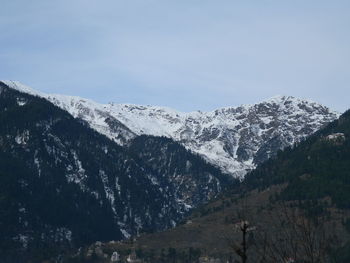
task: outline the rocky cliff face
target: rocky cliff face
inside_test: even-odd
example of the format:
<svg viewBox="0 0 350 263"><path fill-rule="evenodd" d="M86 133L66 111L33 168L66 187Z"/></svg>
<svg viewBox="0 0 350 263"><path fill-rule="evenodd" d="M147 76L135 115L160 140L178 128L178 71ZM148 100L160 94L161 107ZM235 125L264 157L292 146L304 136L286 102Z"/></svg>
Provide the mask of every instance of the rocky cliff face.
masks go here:
<svg viewBox="0 0 350 263"><path fill-rule="evenodd" d="M124 104L99 104L92 101L76 97L43 94L15 82L6 82L6 84L16 89L43 97L70 113L77 118L87 121L92 128L112 139L121 145L126 145L132 139L139 135L165 136L179 142L191 151L199 154L212 164L217 166L224 172L242 179L246 173L256 167L256 165L275 155L277 151L302 140L326 124L337 118L339 114L317 103L288 96L278 96L253 105L244 105L237 107L228 107L209 112L196 112L184 113L165 107L147 106Z"/></svg>

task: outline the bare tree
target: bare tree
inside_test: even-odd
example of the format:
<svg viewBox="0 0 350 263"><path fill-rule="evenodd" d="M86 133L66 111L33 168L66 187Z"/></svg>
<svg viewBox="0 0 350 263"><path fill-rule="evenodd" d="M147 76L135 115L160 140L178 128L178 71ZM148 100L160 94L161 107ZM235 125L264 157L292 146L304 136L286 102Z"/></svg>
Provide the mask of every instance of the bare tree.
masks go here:
<svg viewBox="0 0 350 263"><path fill-rule="evenodd" d="M256 232L254 245L255 249L259 256L259 262L293 262L316 263L321 263L328 262L328 258L327 253L334 237L328 234L325 227L325 217L315 217L311 218L306 216L303 210L297 207L288 207L285 202L282 202L271 211L265 212L264 221L259 222L258 226L259 230Z"/></svg>
<svg viewBox="0 0 350 263"><path fill-rule="evenodd" d="M250 245L247 239L249 232L253 231L257 228L251 225L247 219L248 218L247 214L251 210L248 207L246 198L243 198L240 204L240 206L237 210L237 215L235 219L237 221L233 225L234 237L225 237L229 245L233 250L238 257L240 258L242 263L246 263L248 259L248 249Z"/></svg>
<svg viewBox="0 0 350 263"><path fill-rule="evenodd" d="M239 230L237 231L240 231L242 235L242 241L240 245L239 246L236 242L232 242L231 245L231 246L235 252L241 259L242 263L246 263L248 258L247 251L248 248L247 237L248 232L254 231L256 229L254 226L250 226L249 222L245 220L243 220L235 224L235 228Z"/></svg>
<svg viewBox="0 0 350 263"><path fill-rule="evenodd" d="M229 245L235 253L240 262L245 263L277 263L275 262L288 263L298 262L307 263L323 263L330 262L329 255L331 245L336 245L337 240L335 230L330 226L324 213L320 216L308 216L305 209L300 208L296 202L276 201L271 206L270 202L255 204L256 199L246 201L244 198L237 207L236 215L233 219L233 230L226 239Z"/></svg>

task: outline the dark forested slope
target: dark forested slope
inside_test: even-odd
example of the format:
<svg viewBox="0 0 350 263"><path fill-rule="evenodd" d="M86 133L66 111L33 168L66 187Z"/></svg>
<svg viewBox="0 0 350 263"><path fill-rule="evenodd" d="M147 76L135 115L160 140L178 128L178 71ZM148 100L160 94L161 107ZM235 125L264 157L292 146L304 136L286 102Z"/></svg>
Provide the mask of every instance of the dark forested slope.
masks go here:
<svg viewBox="0 0 350 263"><path fill-rule="evenodd" d="M286 200L307 200L323 198L327 196L331 198L333 203L339 207L349 209L350 207L350 111L347 111L338 119L316 133L303 142L293 147L280 152L277 157L262 164L259 168L247 175L244 184L249 189L263 189L275 184L288 183L287 188L282 192L280 197Z"/></svg>
<svg viewBox="0 0 350 263"><path fill-rule="evenodd" d="M0 248L3 262L23 261L30 258L37 262L56 254L62 249L86 244L97 241L118 240L127 238L140 232L147 232L163 230L174 225L193 207L207 201L218 194L229 181L225 175L182 147L168 140L165 144L162 138L151 138L155 142L159 140L162 145L170 144L177 151L173 152L171 146L162 158L167 158L167 153L179 166L182 162L188 168L184 171L162 168L161 163L150 165L144 157L150 155L157 156L160 150L143 147L136 140L129 148L120 146L106 137L93 130L83 121L74 118L68 113L44 99L16 91L0 82ZM182 193L182 189L170 190L181 183L182 177L206 189L206 192L190 192ZM142 148L144 155L140 157L137 147ZM174 177L176 180L165 179ZM169 160L169 167L173 166Z"/></svg>
<svg viewBox="0 0 350 263"><path fill-rule="evenodd" d="M243 222L248 222L251 229L246 238L248 262L287 262L293 258L296 262L349 262L350 230L350 111L347 111L338 119L298 144L279 152L276 157L258 166L256 170L249 173L241 184L236 184L216 199L195 210L182 225L164 232L140 236L134 244L123 243L119 244L106 243L99 248L106 254L116 251L126 255L131 248L138 248L139 256L150 262L196 262L200 256L219 259L223 262L227 260L237 260L241 263L242 247L242 232L240 228ZM90 260L83 251L75 260ZM93 245L88 249L92 250L97 248ZM97 262L107 262L100 258Z"/></svg>

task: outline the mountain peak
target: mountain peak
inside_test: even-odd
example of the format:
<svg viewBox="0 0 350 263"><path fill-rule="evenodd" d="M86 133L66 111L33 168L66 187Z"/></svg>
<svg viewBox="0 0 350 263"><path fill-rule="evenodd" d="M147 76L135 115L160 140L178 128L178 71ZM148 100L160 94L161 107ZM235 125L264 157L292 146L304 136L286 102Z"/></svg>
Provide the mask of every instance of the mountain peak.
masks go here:
<svg viewBox="0 0 350 263"><path fill-rule="evenodd" d="M170 108L157 106L148 106L129 104L100 104L91 100L70 96L46 94L34 90L18 82L10 81L3 81L6 85L20 91L43 97L65 110L75 117L85 120L91 127L100 133L105 135L119 144L124 146L129 141L139 135L165 136L179 142L188 149L202 156L209 162L219 167L225 172L241 178L259 163L273 156L280 149L298 142L316 131L321 127L339 117L339 113L332 111L328 108L312 101L285 95L279 95L255 104L243 105L236 107L228 107L209 112L196 111L185 113Z"/></svg>
<svg viewBox="0 0 350 263"><path fill-rule="evenodd" d="M270 97L270 98L260 102L261 103L265 103L280 104L284 104L288 102L291 103L298 104L302 103L303 104L312 104L324 107L324 106L310 99L300 98L288 95L275 95L277 96Z"/></svg>

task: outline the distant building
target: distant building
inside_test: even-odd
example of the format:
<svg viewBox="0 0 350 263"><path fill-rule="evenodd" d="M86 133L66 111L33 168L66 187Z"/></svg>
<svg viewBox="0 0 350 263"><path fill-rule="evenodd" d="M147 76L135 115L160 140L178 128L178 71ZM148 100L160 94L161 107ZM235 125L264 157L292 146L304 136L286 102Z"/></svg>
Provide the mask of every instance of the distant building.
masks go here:
<svg viewBox="0 0 350 263"><path fill-rule="evenodd" d="M137 256L135 250L133 250L131 254L127 257L126 261L129 263L141 263L142 261L141 259L137 258Z"/></svg>
<svg viewBox="0 0 350 263"><path fill-rule="evenodd" d="M192 224L193 223L192 220L187 220L186 223L188 225Z"/></svg>
<svg viewBox="0 0 350 263"><path fill-rule="evenodd" d="M221 260L217 258L207 257L209 256L204 256L199 258L199 263L221 263Z"/></svg>
<svg viewBox="0 0 350 263"><path fill-rule="evenodd" d="M120 254L119 256L118 252L113 252L112 256L111 257L111 262L113 263L121 261L120 260Z"/></svg>

